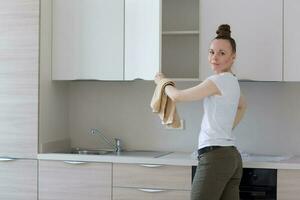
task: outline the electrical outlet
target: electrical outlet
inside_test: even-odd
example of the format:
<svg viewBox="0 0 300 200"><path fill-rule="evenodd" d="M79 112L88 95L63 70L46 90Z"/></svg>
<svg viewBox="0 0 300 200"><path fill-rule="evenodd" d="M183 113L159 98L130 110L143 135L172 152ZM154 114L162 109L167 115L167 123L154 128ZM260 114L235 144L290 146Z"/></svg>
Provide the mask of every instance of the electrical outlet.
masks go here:
<svg viewBox="0 0 300 200"><path fill-rule="evenodd" d="M184 120L182 119L179 121L181 122L181 126L177 128L174 128L169 126L165 126L164 125L165 129L172 130L184 130L184 126L185 128L184 124Z"/></svg>

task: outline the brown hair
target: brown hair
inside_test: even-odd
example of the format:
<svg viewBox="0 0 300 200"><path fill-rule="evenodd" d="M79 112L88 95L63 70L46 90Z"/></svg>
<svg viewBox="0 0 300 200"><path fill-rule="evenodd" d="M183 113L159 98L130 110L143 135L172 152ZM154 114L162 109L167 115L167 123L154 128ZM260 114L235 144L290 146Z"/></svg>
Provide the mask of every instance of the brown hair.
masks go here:
<svg viewBox="0 0 300 200"><path fill-rule="evenodd" d="M230 42L232 49L233 53L236 53L236 45L235 41L231 36L231 34L230 25L226 24L221 24L218 28L217 32L216 30L217 37L216 35L215 39L221 39L228 40Z"/></svg>

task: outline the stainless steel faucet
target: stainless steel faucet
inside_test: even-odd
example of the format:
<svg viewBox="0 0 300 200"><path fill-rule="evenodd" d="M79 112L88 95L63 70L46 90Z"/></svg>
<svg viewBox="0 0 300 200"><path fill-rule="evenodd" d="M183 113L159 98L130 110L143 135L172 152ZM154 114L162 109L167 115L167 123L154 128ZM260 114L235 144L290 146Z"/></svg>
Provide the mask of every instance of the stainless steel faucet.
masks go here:
<svg viewBox="0 0 300 200"><path fill-rule="evenodd" d="M89 133L93 135L98 135L109 145L116 151L114 152L120 152L122 151L121 144L121 140L118 138L114 138L114 143L111 142L111 139L109 139L99 130L95 128L91 128Z"/></svg>

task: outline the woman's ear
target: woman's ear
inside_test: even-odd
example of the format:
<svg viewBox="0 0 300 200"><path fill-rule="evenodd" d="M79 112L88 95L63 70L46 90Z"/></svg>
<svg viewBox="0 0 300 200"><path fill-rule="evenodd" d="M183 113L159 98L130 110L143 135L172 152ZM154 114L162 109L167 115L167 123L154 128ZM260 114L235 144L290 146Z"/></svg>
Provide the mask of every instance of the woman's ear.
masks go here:
<svg viewBox="0 0 300 200"><path fill-rule="evenodd" d="M232 60L235 60L236 58L236 54L234 54L232 58Z"/></svg>

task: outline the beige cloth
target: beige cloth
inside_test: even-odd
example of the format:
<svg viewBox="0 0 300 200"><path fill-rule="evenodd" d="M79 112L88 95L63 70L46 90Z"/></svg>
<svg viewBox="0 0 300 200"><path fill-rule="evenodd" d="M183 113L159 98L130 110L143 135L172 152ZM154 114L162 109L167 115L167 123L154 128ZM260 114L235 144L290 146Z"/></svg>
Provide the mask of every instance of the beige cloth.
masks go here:
<svg viewBox="0 0 300 200"><path fill-rule="evenodd" d="M174 128L178 128L181 126L180 119L178 115L176 110L176 106L175 102L170 99L165 93L164 90L167 85L175 85L173 81L169 79L162 79L160 82L156 87L152 98L151 105L152 111L158 114L163 124L170 127Z"/></svg>

